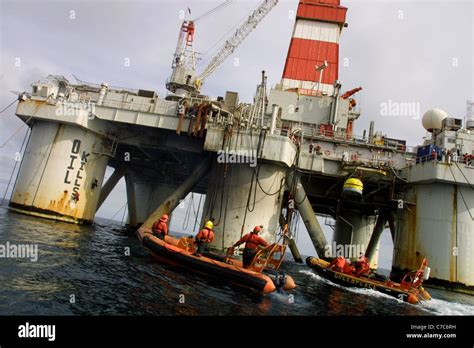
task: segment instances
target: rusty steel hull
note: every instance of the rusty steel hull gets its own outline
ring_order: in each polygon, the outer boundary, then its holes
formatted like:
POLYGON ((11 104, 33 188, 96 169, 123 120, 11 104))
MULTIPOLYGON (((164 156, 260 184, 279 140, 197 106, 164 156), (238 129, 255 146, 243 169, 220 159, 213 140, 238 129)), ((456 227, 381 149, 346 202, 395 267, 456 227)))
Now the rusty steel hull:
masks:
POLYGON ((103 143, 102 138, 91 132, 74 126, 49 122, 34 122, 31 134, 20 168, 10 202, 10 208, 18 212, 67 222, 80 223, 87 223, 93 221, 108 160, 108 156, 103 153, 103 143))
POLYGON ((398 210, 396 236, 394 244, 394 253, 392 269, 393 274, 401 274, 408 270, 416 268, 423 258, 427 257, 432 274, 426 284, 474 294, 474 256, 472 252, 474 245, 474 226, 466 202, 474 202, 474 191, 468 187, 435 182, 413 186, 409 191, 410 203, 404 204, 403 208, 398 210))
POLYGON ((215 163, 212 169, 209 188, 204 205, 202 227, 207 217, 216 217, 215 238, 211 246, 223 250, 239 240, 243 234, 252 231, 255 226, 260 225, 264 226, 262 237, 271 243, 275 242, 281 208, 281 198, 286 171, 283 167, 262 163, 259 168, 258 184, 253 176, 253 167, 246 163, 240 163, 229 166, 219 163, 215 163), (252 193, 249 202, 249 192, 251 185, 259 185, 262 187, 252 186, 252 193), (225 166, 229 168, 228 172, 224 175, 225 166), (262 189, 269 193, 274 193, 270 195, 263 193, 262 189), (249 211, 247 212, 247 203, 249 211))

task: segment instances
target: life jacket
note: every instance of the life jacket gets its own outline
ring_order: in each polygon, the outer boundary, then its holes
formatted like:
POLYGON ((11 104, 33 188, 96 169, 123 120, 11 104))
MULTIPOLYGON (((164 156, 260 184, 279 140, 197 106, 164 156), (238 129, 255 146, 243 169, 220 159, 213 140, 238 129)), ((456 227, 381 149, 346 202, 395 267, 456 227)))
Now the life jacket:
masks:
POLYGON ((337 257, 335 263, 335 267, 339 269, 340 270, 344 270, 344 266, 346 265, 346 260, 342 257, 337 257))
POLYGON ((368 259, 363 259, 356 262, 356 264, 355 271, 357 276, 361 275, 368 274, 370 270, 370 266, 367 260, 368 259))
POLYGON ((256 248, 260 245, 266 246, 268 245, 265 240, 264 240, 255 233, 249 232, 251 233, 248 233, 245 239, 245 248, 248 249, 258 249, 256 248))
POLYGON ((348 262, 346 262, 343 269, 343 273, 351 275, 355 272, 355 267, 351 264, 348 262))
POLYGON ((152 227, 153 232, 165 235, 167 234, 167 227, 166 223, 162 220, 160 218, 160 220, 155 222, 152 227))
POLYGON ((202 243, 208 243, 212 242, 214 238, 214 234, 213 231, 207 228, 205 228, 201 230, 196 237, 196 240, 202 243))

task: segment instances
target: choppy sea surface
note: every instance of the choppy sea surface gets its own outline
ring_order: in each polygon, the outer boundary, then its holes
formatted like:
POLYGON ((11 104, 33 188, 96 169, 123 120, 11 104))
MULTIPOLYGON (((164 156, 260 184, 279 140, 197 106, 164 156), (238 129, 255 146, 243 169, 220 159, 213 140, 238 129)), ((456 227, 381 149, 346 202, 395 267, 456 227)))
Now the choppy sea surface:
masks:
POLYGON ((136 238, 135 234, 105 220, 97 219, 97 223, 91 226, 79 226, 32 217, 15 213, 2 206, 0 210, 0 244, 38 244, 38 258, 36 262, 22 258, 0 258, 0 315, 260 315, 474 315, 474 297, 435 289, 428 289, 434 300, 418 305, 411 305, 369 289, 351 289, 342 287, 320 277, 304 265, 298 265, 288 259, 282 266, 295 280, 298 286, 296 290, 286 294, 276 293, 264 296, 225 283, 218 279, 162 264, 149 255, 136 238))

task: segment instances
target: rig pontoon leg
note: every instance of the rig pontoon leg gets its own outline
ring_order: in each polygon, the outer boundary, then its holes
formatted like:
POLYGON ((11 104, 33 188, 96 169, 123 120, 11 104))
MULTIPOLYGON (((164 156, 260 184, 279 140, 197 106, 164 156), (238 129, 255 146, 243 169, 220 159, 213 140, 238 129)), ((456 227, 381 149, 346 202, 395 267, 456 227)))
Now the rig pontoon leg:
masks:
POLYGON ((185 181, 172 193, 168 197, 144 222, 141 228, 150 228, 154 222, 160 218, 164 213, 170 214, 179 204, 180 200, 184 199, 197 183, 198 183, 207 175, 209 170, 211 166, 211 157, 205 159, 199 164, 185 181))
POLYGON ((133 181, 130 174, 126 174, 125 176, 126 186, 127 200, 128 206, 128 226, 133 227, 137 226, 137 214, 135 189, 133 181))
MULTIPOLYGON (((331 255, 326 255, 328 244, 322 229, 316 217, 316 215, 307 196, 303 186, 300 181, 299 176, 297 179, 296 190, 294 199, 295 199, 296 206, 301 215, 314 247, 319 257, 324 259, 331 255)), ((293 182, 294 174, 290 173, 287 178, 287 184, 290 188, 293 182)))
POLYGON ((396 213, 392 211, 391 210, 389 217, 388 216, 388 221, 392 238, 392 242, 395 243, 396 224, 396 213))
POLYGON ((119 168, 116 168, 105 184, 103 186, 100 193, 99 200, 97 206, 96 211, 99 210, 99 209, 104 202, 120 180, 124 175, 124 170, 119 168))
POLYGON ((290 250, 295 261, 295 262, 299 263, 303 263, 303 260, 301 255, 297 247, 295 240, 291 238, 287 238, 288 246, 290 250))
POLYGON ((368 259, 370 263, 376 253, 379 243, 380 237, 384 229, 389 215, 389 211, 382 210, 378 216, 376 224, 375 224, 373 232, 366 250, 365 255, 368 259))
POLYGON ((29 141, 25 151, 9 204, 10 209, 25 214, 68 222, 89 224, 93 221, 108 160, 106 153, 110 151, 107 139, 91 131, 76 126, 38 120, 33 124, 29 141))
MULTIPOLYGON (((337 250, 344 250, 344 257, 354 261, 358 260, 361 256, 365 254, 367 248, 374 229, 375 221, 375 217, 371 215, 366 215, 359 211, 354 211, 342 210, 336 220, 336 227, 333 240, 333 244, 335 243, 337 250)), ((370 267, 376 267, 375 264, 370 267)))

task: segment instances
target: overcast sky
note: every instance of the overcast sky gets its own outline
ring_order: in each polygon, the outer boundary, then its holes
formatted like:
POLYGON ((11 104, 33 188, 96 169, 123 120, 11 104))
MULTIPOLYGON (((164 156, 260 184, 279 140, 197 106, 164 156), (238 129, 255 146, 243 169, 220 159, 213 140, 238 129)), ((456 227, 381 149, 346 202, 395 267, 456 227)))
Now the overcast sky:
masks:
MULTIPOLYGON (((341 39, 339 76, 345 91, 361 85, 364 90, 357 95, 362 114, 356 125, 355 132, 361 135, 372 119, 377 129, 393 138, 406 139, 410 145, 420 144, 425 133, 419 119, 428 108, 439 107, 454 117, 465 118, 467 100, 473 100, 473 5, 471 1, 341 1, 348 9, 348 28, 344 29, 341 39), (387 114, 382 111, 386 106, 412 103, 420 112, 397 116, 396 111, 387 114)), ((111 85, 155 90, 165 96, 165 80, 170 74, 170 64, 181 22, 180 14, 189 7, 193 18, 216 6, 222 1, 165 1, 161 0, 115 1, 86 1, 0 0, 0 109, 9 104, 15 97, 10 91, 30 90, 30 83, 49 74, 62 74, 73 82, 73 74, 86 81, 95 82, 106 82, 111 85)), ((234 53, 206 82, 203 91, 213 96, 223 95, 227 89, 239 92, 241 101, 251 101, 261 70, 267 70, 269 84, 273 85, 280 81, 294 22, 293 15, 297 5, 297 0, 281 1, 256 29, 234 53)), ((202 69, 225 35, 241 22, 259 2, 237 0, 225 9, 198 22, 195 37, 195 50, 203 54, 202 69)), ((14 164, 14 154, 19 148, 26 129, 14 115, 14 107, 0 115, 0 198, 4 190, 14 164), (17 130, 16 136, 4 146, 5 141, 17 130)), ((124 186, 122 182, 99 211, 100 216, 112 217, 125 202, 124 186)), ((302 238, 303 250, 310 254, 307 238, 302 238)))

